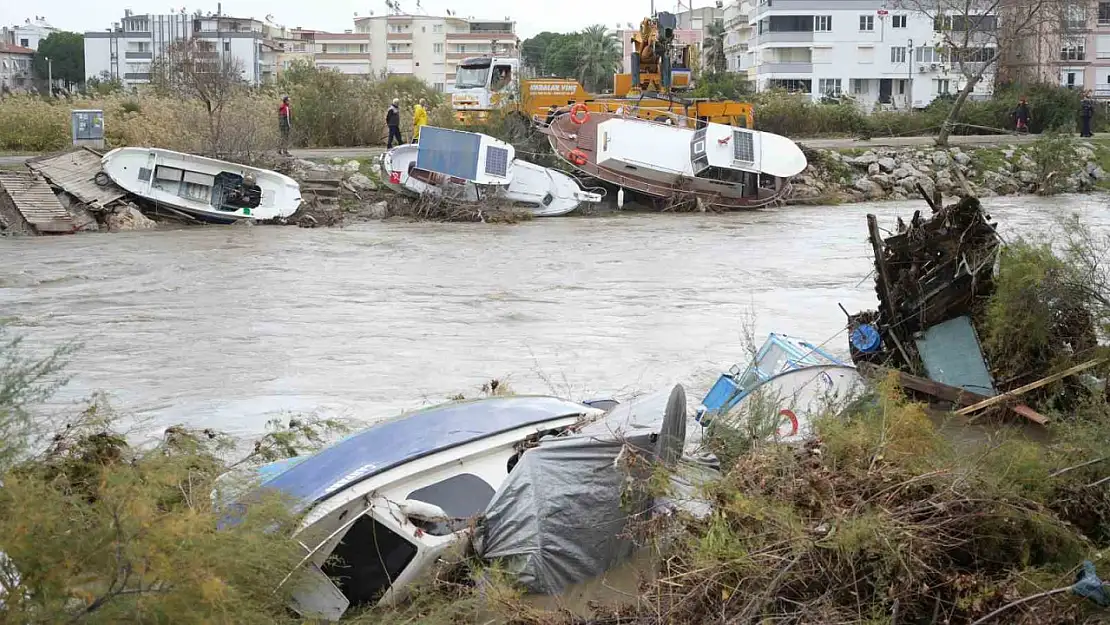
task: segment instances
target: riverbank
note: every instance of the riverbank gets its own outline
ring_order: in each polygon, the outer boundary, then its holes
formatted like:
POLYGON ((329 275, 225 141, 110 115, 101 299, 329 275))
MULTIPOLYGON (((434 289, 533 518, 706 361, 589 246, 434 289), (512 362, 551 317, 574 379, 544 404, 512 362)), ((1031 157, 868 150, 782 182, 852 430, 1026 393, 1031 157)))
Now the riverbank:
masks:
POLYGON ((1006 141, 980 146, 955 146, 945 149, 924 146, 841 149, 808 149, 809 167, 793 180, 792 203, 838 203, 883 200, 902 200, 920 196, 919 187, 931 197, 935 190, 943 195, 974 195, 978 197, 991 197, 997 195, 1079 193, 1107 188, 1110 163, 1110 141, 1105 138, 1082 139, 1067 135, 1041 135, 1021 141, 1006 141))

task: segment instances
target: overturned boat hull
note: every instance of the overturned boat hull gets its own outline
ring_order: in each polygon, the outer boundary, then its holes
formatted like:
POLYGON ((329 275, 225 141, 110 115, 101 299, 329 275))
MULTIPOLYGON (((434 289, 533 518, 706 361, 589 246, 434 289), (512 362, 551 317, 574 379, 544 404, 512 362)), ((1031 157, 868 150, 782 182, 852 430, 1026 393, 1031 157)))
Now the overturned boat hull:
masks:
POLYGON ((553 150, 559 157, 582 173, 621 187, 662 199, 697 198, 708 208, 725 209, 754 208, 774 203, 789 192, 788 179, 806 169, 806 159, 800 148, 787 138, 772 134, 710 123, 696 129, 612 113, 592 113, 578 117, 564 112, 548 122, 536 120, 539 131, 546 135, 553 150))
POLYGON ((245 220, 267 220, 288 217, 297 210, 301 202, 300 186, 292 178, 276 172, 194 155, 153 148, 118 148, 107 153, 101 161, 102 173, 121 188, 156 204, 205 222, 227 224, 245 220), (254 184, 248 184, 248 177, 254 177, 254 184))

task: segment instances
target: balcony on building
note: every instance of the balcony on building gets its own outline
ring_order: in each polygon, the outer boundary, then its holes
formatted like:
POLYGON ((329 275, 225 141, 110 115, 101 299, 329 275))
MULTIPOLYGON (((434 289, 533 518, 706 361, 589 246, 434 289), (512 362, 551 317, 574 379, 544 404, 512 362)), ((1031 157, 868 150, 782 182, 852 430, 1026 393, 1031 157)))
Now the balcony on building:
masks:
POLYGON ((754 35, 754 42, 758 44, 773 43, 805 43, 814 41, 814 29, 815 15, 773 15, 758 21, 754 35))
POLYGON ((1097 12, 1097 27, 1100 29, 1110 29, 1110 1, 1105 2, 1099 2, 1097 12))
POLYGON ((479 33, 493 35, 497 34, 504 35, 511 35, 515 34, 514 23, 510 21, 472 21, 470 24, 470 33, 479 33))
POLYGON ((762 60, 757 69, 760 74, 813 74, 813 63, 812 50, 808 48, 771 48, 763 51, 762 60))

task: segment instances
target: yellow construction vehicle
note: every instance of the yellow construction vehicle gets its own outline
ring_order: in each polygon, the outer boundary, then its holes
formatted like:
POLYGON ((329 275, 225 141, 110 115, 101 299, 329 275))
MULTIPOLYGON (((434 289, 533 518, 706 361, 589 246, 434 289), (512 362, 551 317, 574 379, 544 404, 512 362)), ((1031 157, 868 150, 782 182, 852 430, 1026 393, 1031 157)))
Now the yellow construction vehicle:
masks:
POLYGON ((700 121, 721 123, 742 127, 754 127, 753 109, 749 103, 683 97, 682 93, 693 87, 690 65, 692 52, 689 46, 675 41, 676 19, 673 14, 662 12, 643 21, 640 28, 632 37, 634 50, 631 60, 631 73, 619 73, 614 76, 614 93, 591 95, 575 80, 558 78, 520 79, 519 59, 503 57, 487 57, 467 59, 459 64, 452 101, 457 120, 464 125, 487 122, 495 110, 510 117, 519 117, 526 123, 538 116, 545 116, 555 110, 582 103, 593 112, 615 112, 620 109, 644 119, 684 118, 690 126, 700 121))

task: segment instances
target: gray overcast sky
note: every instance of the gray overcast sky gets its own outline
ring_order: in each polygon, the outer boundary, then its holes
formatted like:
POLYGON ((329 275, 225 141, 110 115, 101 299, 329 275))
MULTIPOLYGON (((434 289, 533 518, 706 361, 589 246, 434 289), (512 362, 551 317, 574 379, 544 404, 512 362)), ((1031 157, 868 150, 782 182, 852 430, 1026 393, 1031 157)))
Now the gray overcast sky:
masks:
MULTIPOLYGON (((518 32, 522 39, 546 30, 560 32, 577 30, 594 23, 600 23, 611 29, 629 22, 636 24, 650 13, 651 0, 561 0, 554 2, 519 0, 421 0, 421 9, 417 9, 415 0, 401 0, 401 8, 408 13, 444 14, 445 9, 451 9, 458 15, 501 19, 508 15, 518 23, 518 32)), ((174 4, 172 0, 155 1, 101 0, 37 0, 33 2, 2 0, 0 4, 0 25, 11 26, 39 14, 57 28, 80 32, 106 29, 123 15, 124 9, 129 8, 136 13, 168 13, 173 8, 216 12, 216 0, 200 4, 174 4)), ((383 15, 386 11, 384 0, 313 0, 275 3, 271 0, 223 0, 222 7, 226 14, 261 19, 273 13, 275 23, 290 27, 301 27, 340 32, 353 28, 353 15, 383 15)), ((678 3, 674 0, 656 1, 656 10, 675 11, 678 3)), ((710 6, 711 0, 686 0, 682 5, 710 6)))

